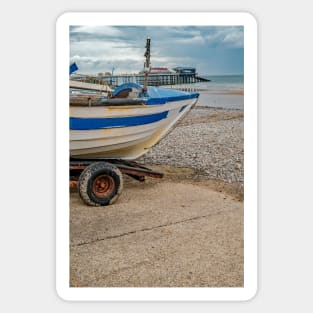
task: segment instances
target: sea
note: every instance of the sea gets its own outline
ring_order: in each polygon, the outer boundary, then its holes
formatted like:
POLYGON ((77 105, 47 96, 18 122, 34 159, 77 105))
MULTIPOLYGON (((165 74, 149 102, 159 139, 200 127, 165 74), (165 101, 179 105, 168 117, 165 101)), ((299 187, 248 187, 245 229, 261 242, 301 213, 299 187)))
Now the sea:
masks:
POLYGON ((244 76, 242 75, 221 75, 217 76, 203 75, 202 77, 206 78, 210 80, 210 82, 197 83, 195 84, 207 89, 208 91, 217 92, 232 92, 243 91, 244 89, 244 76))
POLYGON ((177 85, 173 85, 172 88, 186 89, 188 91, 195 91, 200 93, 199 99, 196 106, 204 107, 208 107, 225 109, 244 110, 244 75, 198 75, 208 79, 211 81, 205 82, 200 82, 191 84, 177 85))

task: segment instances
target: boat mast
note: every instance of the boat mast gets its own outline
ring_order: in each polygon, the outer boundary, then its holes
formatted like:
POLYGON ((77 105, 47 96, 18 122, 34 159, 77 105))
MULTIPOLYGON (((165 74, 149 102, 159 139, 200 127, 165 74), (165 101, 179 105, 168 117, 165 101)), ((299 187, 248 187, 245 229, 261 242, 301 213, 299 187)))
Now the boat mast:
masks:
POLYGON ((148 80, 148 76, 150 71, 150 39, 151 38, 147 37, 146 44, 146 51, 144 55, 146 58, 146 60, 144 64, 144 80, 143 89, 143 93, 146 93, 147 91, 148 80))

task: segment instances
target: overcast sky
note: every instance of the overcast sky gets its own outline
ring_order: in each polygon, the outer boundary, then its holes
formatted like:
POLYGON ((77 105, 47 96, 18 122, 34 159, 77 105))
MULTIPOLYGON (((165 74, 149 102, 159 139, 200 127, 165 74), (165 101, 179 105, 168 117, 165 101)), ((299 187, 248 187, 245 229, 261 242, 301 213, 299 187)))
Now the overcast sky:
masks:
POLYGON ((87 74, 95 74, 101 72, 111 72, 114 67, 114 73, 137 73, 143 69, 145 46, 147 36, 151 37, 151 66, 172 68, 178 66, 187 66, 196 67, 198 73, 211 75, 226 74, 243 74, 244 36, 243 26, 179 26, 175 27, 159 26, 148 27, 140 26, 70 26, 70 63, 75 61, 79 69, 78 73, 87 74))

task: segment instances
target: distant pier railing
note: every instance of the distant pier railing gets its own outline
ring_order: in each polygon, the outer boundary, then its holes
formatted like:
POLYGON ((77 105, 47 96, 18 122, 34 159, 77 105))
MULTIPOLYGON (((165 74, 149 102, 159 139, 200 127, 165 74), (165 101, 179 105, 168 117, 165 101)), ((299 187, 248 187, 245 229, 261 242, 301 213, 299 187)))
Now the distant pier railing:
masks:
MULTIPOLYGON (((148 79, 148 85, 153 86, 169 85, 184 84, 194 83, 198 82, 209 81, 208 79, 195 75, 167 74, 149 74, 148 79)), ((144 75, 138 74, 129 74, 124 75, 120 74, 121 75, 107 76, 101 78, 108 83, 113 86, 117 86, 121 84, 121 83, 134 82, 142 85, 144 82, 144 75)))
MULTIPOLYGON (((190 84, 200 82, 206 82, 211 80, 200 76, 194 73, 193 74, 165 73, 159 74, 149 74, 148 79, 148 86, 162 86, 169 85, 186 84, 190 84)), ((124 83, 134 82, 142 85, 144 82, 144 74, 120 74, 118 75, 111 75, 99 77, 83 76, 73 76, 71 79, 79 80, 91 83, 99 83, 100 81, 114 88, 124 83)))

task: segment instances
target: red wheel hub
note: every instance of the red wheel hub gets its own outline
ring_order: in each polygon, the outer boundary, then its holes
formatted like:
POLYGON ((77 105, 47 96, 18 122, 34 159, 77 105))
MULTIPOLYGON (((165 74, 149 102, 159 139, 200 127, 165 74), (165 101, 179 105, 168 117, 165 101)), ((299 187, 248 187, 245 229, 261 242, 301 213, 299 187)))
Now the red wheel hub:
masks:
POLYGON ((97 196, 99 198, 104 198, 108 196, 114 191, 115 185, 114 180, 111 176, 107 175, 100 175, 94 180, 93 184, 93 188, 92 190, 96 197, 97 196))

